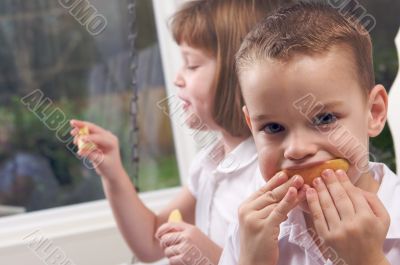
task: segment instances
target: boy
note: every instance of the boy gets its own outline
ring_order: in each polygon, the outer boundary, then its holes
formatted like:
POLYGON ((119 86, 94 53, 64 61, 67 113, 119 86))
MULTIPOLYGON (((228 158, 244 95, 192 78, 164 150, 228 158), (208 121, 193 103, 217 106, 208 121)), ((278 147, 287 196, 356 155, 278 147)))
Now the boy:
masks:
POLYGON ((388 264, 400 264, 400 211, 396 204, 400 199, 400 179, 383 164, 369 162, 368 138, 378 136, 386 123, 387 95, 383 86, 375 85, 372 60, 372 48, 370 36, 354 17, 341 15, 334 9, 326 5, 314 3, 299 3, 289 8, 279 10, 256 27, 245 39, 236 57, 237 71, 246 105, 243 109, 257 147, 261 174, 268 183, 241 205, 239 212, 239 225, 233 227, 219 264, 317 265, 322 264, 373 265, 388 264), (310 185, 303 184, 306 176, 295 176, 289 179, 285 172, 295 169, 300 170, 337 158, 346 160, 350 165, 348 171, 326 169, 310 185))

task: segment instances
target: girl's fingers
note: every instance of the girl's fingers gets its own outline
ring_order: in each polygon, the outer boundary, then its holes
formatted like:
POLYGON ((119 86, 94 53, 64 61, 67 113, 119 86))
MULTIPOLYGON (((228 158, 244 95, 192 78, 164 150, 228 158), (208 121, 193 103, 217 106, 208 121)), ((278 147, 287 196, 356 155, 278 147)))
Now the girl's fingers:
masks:
POLYGON ((353 218, 355 213, 354 207, 352 202, 347 192, 344 188, 341 183, 336 176, 332 169, 329 169, 322 172, 322 177, 331 196, 332 197, 340 217, 343 220, 349 220, 353 218))
MULTIPOLYGON (((271 204, 280 202, 284 197, 290 187, 294 187, 298 189, 303 185, 304 181, 301 176, 294 176, 294 177, 280 185, 279 185, 271 190, 267 191, 261 196, 260 196, 253 201, 249 203, 249 208, 253 210, 258 210, 262 209, 266 206, 271 204)), ((276 185, 270 185, 271 188, 276 185)))
POLYGON ((105 131, 104 129, 98 126, 93 123, 85 121, 77 120, 75 119, 70 121, 70 125, 75 128, 78 128, 78 130, 86 126, 88 127, 90 133, 100 133, 105 131))
POLYGON ((79 129, 77 128, 73 128, 70 132, 71 135, 74 136, 78 135, 79 129))
POLYGON ((181 254, 174 256, 170 258, 169 259, 169 265, 186 265, 186 262, 184 260, 184 255, 186 254, 181 254))
POLYGON ((97 167, 104 161, 104 153, 99 150, 95 150, 91 152, 87 155, 87 157, 92 163, 95 169, 97 167))
POLYGON ((160 239, 160 246, 164 248, 166 248, 175 245, 180 244, 182 240, 181 232, 169 232, 171 233, 164 234, 160 239))
POLYGON ((184 230, 184 227, 181 225, 185 223, 176 223, 169 222, 165 223, 159 227, 155 235, 156 238, 159 239, 165 235, 163 234, 166 234, 172 232, 180 232, 184 230))
POLYGON ((103 147, 107 148, 112 147, 112 143, 113 144, 110 138, 109 138, 103 134, 89 134, 91 135, 87 135, 79 137, 83 142, 90 144, 94 144, 98 147, 103 147))
POLYGON ((172 245, 168 247, 164 250, 164 253, 167 258, 171 258, 175 256, 180 255, 184 250, 184 246, 181 242, 180 244, 174 245, 172 245))
POLYGON ((361 191, 361 189, 357 188, 352 184, 345 171, 341 170, 336 170, 336 174, 344 189, 345 189, 351 200, 355 211, 355 213, 364 213, 371 214, 372 212, 368 203, 366 199, 363 195, 361 191))
POLYGON ((75 145, 77 145, 79 137, 80 136, 75 135, 73 139, 74 146, 75 145))
POLYGON ((324 215, 329 228, 330 229, 337 227, 340 225, 340 219, 339 214, 336 208, 332 198, 325 184, 319 176, 318 178, 314 179, 313 184, 318 194, 320 206, 321 206, 323 214, 324 215))
POLYGON ((315 228, 316 229, 318 234, 322 235, 326 234, 328 230, 328 226, 326 222, 324 214, 321 207, 318 195, 315 189, 311 188, 308 188, 306 192, 306 197, 307 201, 313 220, 315 228))

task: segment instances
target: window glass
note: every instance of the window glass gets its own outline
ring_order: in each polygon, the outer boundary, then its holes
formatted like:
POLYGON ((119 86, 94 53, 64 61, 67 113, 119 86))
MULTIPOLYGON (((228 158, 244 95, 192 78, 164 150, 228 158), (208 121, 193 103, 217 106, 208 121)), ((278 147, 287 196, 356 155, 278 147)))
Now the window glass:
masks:
MULTIPOLYGON (((95 200, 104 198, 100 178, 83 161, 75 156, 73 145, 68 140, 68 119, 75 118, 89 120, 111 131, 119 138, 123 163, 129 174, 133 177, 132 155, 132 118, 130 114, 132 92, 131 85, 130 54, 131 50, 129 41, 130 19, 127 0, 110 1, 106 0, 77 1, 51 0, 0 0, 0 205, 21 208, 1 208, 0 215, 21 211, 31 211, 95 200)), ((141 0, 137 2, 138 53, 138 83, 140 162, 140 177, 136 183, 141 191, 165 188, 179 185, 179 177, 169 117, 155 104, 166 97, 164 81, 151 1, 141 0)))

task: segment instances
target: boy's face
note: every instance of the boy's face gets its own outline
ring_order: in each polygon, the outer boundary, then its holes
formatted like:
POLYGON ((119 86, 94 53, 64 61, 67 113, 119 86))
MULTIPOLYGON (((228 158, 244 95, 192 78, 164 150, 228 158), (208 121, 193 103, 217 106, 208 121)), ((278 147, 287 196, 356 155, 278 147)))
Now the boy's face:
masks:
POLYGON ((360 175, 366 171, 369 158, 368 151, 369 136, 376 136, 382 129, 386 120, 385 95, 383 86, 374 87, 368 98, 360 84, 356 69, 351 61, 353 57, 344 47, 338 46, 321 55, 310 56, 306 55, 296 55, 288 62, 265 60, 246 69, 240 74, 240 80, 246 104, 244 111, 252 132, 258 150, 260 167, 263 176, 267 181, 278 171, 295 167, 306 167, 315 163, 338 158, 346 158, 350 163, 348 174, 353 183, 357 183, 360 175))

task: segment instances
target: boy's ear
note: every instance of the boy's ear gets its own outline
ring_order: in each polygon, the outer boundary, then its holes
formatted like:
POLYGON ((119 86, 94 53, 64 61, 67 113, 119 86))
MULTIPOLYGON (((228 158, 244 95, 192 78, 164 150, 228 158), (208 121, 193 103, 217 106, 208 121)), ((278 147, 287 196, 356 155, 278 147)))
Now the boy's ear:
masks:
POLYGON ((388 97, 387 93, 385 89, 382 85, 377 85, 369 92, 368 107, 369 114, 368 121, 368 135, 371 137, 375 137, 379 135, 383 129, 385 125, 387 117, 388 101, 388 97))
POLYGON ((246 122, 250 130, 252 130, 252 127, 248 111, 247 107, 244 105, 242 108, 243 114, 244 112, 246 122))

